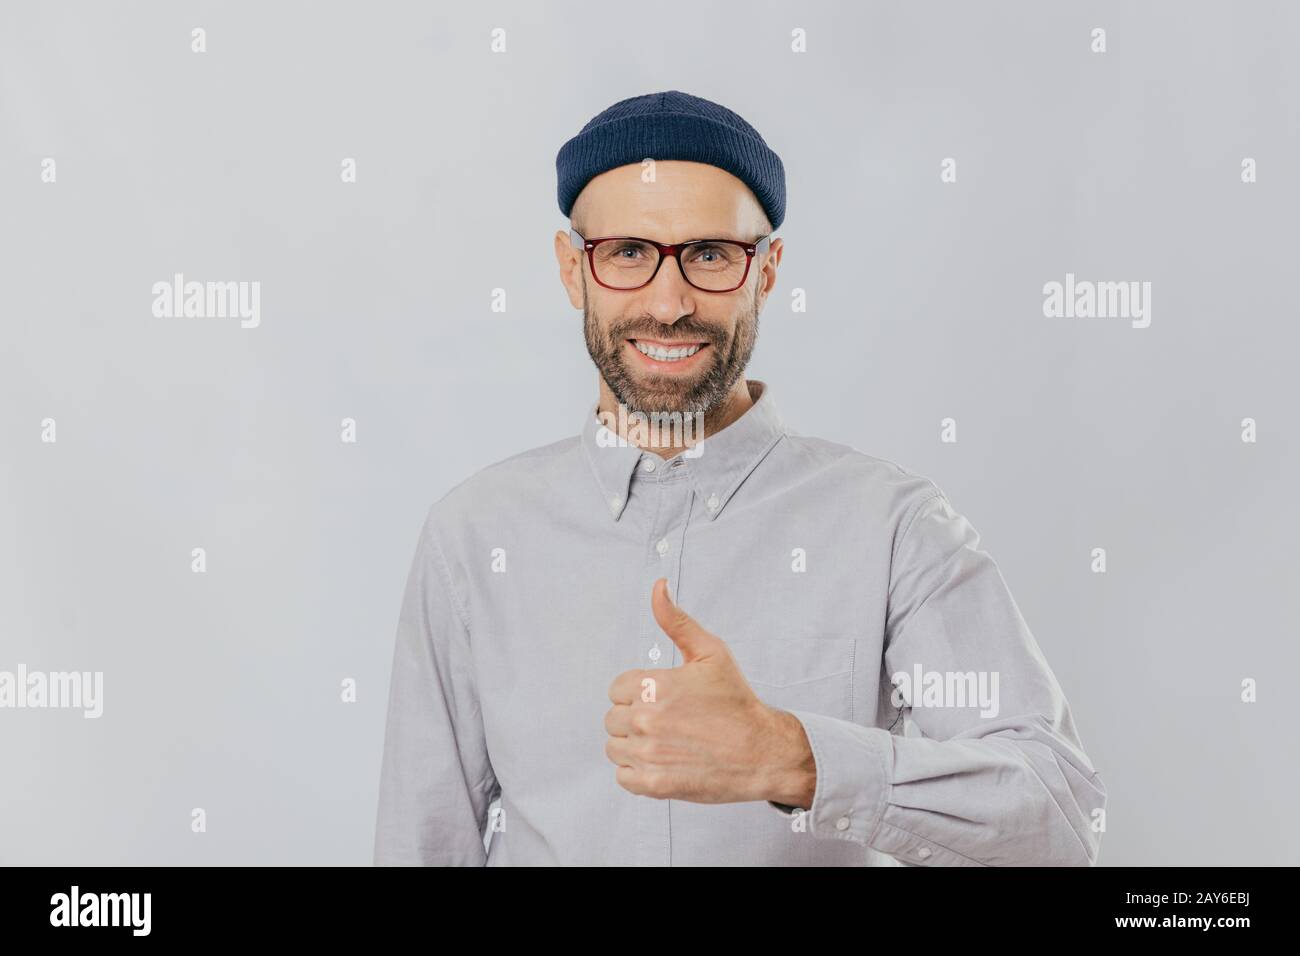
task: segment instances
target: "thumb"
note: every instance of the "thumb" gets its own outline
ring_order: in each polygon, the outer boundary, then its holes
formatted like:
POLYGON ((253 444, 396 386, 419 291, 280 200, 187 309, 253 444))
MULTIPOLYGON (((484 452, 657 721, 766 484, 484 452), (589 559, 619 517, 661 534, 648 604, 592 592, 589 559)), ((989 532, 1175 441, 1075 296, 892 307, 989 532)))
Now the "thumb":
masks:
POLYGON ((659 578, 652 588, 652 609, 657 623, 682 652, 684 663, 706 659, 716 654, 720 646, 724 646, 722 640, 706 630, 686 612, 673 602, 669 594, 667 579, 659 578))

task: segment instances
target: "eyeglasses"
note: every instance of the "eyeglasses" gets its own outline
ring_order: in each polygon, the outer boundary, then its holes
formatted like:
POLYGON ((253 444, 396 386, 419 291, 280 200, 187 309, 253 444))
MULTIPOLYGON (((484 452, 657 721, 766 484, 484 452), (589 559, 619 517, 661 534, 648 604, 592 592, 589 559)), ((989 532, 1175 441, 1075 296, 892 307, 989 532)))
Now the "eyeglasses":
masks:
POLYGON ((695 288, 708 292, 731 292, 744 285, 754 256, 766 253, 770 245, 770 236, 764 236, 752 243, 723 239, 704 239, 675 244, 664 244, 637 237, 609 237, 586 239, 571 228, 571 245, 586 251, 592 275, 600 286, 619 291, 632 291, 646 286, 653 280, 666 257, 674 257, 685 280, 695 288))

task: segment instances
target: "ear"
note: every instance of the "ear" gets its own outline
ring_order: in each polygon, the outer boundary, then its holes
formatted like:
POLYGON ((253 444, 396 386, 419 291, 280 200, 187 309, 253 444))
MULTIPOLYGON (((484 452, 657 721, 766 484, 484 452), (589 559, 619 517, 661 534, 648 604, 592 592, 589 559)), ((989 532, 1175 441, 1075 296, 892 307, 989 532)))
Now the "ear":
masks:
POLYGON ((770 241, 768 251, 761 265, 756 294, 756 307, 761 310, 768 296, 776 283, 777 271, 783 252, 783 240, 779 237, 770 241))
POLYGON ((560 271, 560 278, 567 292, 572 306, 581 311, 584 307, 583 251, 572 247, 569 230, 558 230, 555 237, 555 252, 560 271))

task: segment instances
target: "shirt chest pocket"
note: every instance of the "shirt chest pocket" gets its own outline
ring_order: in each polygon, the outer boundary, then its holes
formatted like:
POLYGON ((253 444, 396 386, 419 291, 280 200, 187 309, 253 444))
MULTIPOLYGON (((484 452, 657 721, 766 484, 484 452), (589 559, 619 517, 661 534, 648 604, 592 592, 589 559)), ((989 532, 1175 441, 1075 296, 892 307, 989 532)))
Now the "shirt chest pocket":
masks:
POLYGON ((749 638, 727 643, 745 677, 761 700, 770 706, 785 710, 802 710, 848 720, 853 720, 854 696, 854 662, 856 643, 852 637, 818 635, 813 637, 749 638))

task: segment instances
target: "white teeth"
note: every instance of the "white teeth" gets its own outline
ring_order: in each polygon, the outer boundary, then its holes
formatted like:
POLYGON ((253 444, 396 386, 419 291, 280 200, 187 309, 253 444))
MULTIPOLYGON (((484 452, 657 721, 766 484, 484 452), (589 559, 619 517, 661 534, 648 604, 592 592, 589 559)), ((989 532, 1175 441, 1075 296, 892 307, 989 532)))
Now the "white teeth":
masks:
POLYGON ((649 357, 658 361, 676 361, 695 354, 701 346, 697 344, 693 346, 665 348, 658 346, 651 346, 638 341, 633 341, 636 348, 649 357))

